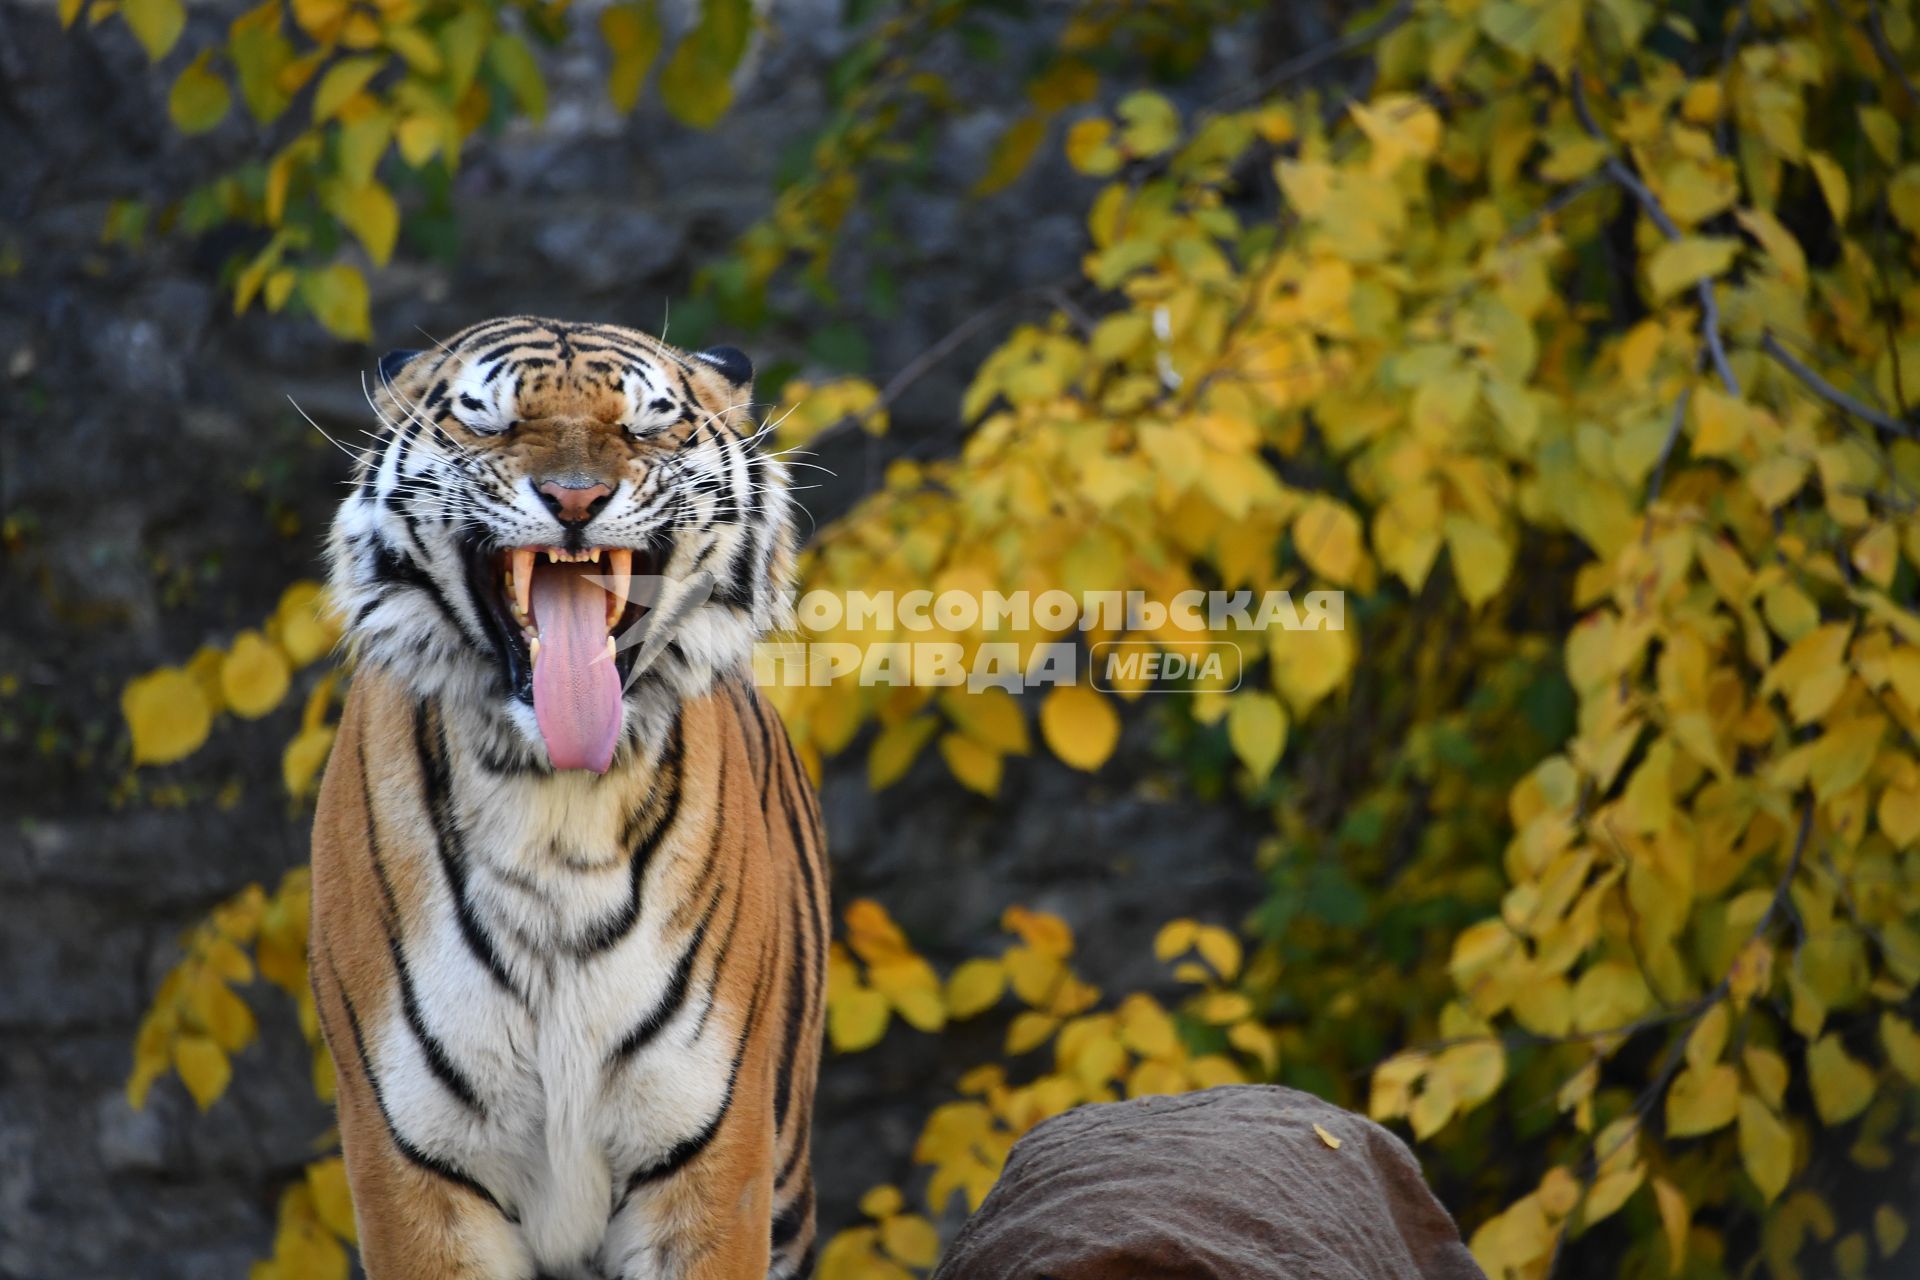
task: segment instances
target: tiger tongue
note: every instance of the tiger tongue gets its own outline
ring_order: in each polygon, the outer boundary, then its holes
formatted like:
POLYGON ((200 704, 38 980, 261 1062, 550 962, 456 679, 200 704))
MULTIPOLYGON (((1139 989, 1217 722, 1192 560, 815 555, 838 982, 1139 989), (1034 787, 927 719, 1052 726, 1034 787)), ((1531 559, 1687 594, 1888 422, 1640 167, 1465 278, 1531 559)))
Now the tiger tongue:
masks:
POLYGON ((619 676, 608 649, 607 590, 592 580, 600 570, 595 564, 537 561, 531 576, 530 605, 540 638, 532 675, 535 715, 554 769, 584 768, 603 774, 609 766, 620 731, 623 710, 619 676))

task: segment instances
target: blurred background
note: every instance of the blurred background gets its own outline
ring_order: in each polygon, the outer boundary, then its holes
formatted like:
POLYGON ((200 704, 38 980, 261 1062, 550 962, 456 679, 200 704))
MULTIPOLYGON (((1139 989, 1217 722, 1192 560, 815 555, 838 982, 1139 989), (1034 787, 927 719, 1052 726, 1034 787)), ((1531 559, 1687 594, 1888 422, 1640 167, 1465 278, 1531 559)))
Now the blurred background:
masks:
MULTIPOLYGON (((1073 282, 1085 201, 1063 160, 1044 156, 1004 200, 973 200, 967 189, 1021 109, 1023 75, 1058 23, 986 12, 977 53, 947 49, 935 60, 961 100, 922 147, 934 174, 889 196, 885 233, 860 217, 843 232, 835 302, 785 280, 751 328, 691 302, 693 277, 762 217, 829 117, 829 75, 865 32, 834 0, 769 6, 730 111, 709 130, 682 123, 651 96, 625 114, 608 102, 606 48, 588 33, 542 56, 547 116, 475 135, 440 204, 372 280, 373 342, 342 341, 306 315, 235 314, 223 270, 247 236, 231 226, 194 235, 158 226, 164 209, 266 148, 271 132, 236 111, 210 135, 184 138, 167 115, 174 60, 155 68, 121 23, 64 31, 53 3, 8 0, 0 15, 0 163, 6 266, 0 285, 8 621, 1 639, 5 820, 0 860, 0 1275, 240 1277, 271 1248, 277 1202, 331 1122, 311 1085, 290 1002, 255 1000, 264 1030, 211 1118, 174 1084, 136 1113, 124 1096, 135 1029, 190 926, 235 889, 305 862, 310 807, 288 799, 276 766, 299 710, 226 725, 192 761, 129 793, 120 692, 128 679, 258 624, 290 581, 323 577, 319 550, 350 461, 321 434, 351 443, 373 423, 361 386, 379 352, 426 344, 480 318, 519 312, 630 324, 687 344, 740 344, 763 372, 898 372, 983 311, 1020 319, 1017 292, 1073 282), (129 239, 102 236, 116 211, 143 224, 129 239)), ((1255 893, 1256 818, 1132 793, 1124 778, 1093 792, 1045 761, 993 807, 954 786, 934 760, 877 796, 855 754, 823 780, 839 901, 876 893, 931 954, 963 955, 1013 901, 1061 911, 1110 973, 1152 977, 1151 938, 1170 901, 1226 919, 1255 893)), ((817 1142, 824 1225, 845 1225, 866 1188, 901 1173, 927 1107, 994 1038, 984 1027, 969 1052, 912 1035, 840 1064, 825 1083, 817 1142)), ((889 458, 913 449, 951 449, 959 392, 1001 331, 977 322, 891 406, 892 430, 826 445, 799 498, 817 524, 843 514, 889 458)), ((1332 13, 1245 18, 1205 52, 1212 73, 1239 79, 1320 34, 1332 13)), ((242 5, 192 4, 182 44, 219 40, 242 5)), ((602 6, 573 6, 585 33, 602 6)))
POLYGON ((377 357, 513 311, 617 323, 750 352, 817 538, 811 585, 904 587, 999 565, 1001 584, 1347 590, 1347 638, 1270 658, 1241 693, 973 708, 958 699, 793 695, 785 710, 821 783, 844 937, 815 1145, 827 1277, 919 1275, 1030 1124, 1073 1103, 1255 1079, 1290 1083, 1401 1126, 1491 1275, 1911 1275, 1920 965, 1920 775, 1913 763, 1917 463, 1904 388, 1920 385, 1912 6, 1532 0, 1270 5, 1227 0, 625 2, 0 0, 0 468, 7 604, 0 653, 0 1277, 343 1276, 351 1239, 300 991, 309 795, 339 696, 311 589, 377 357))

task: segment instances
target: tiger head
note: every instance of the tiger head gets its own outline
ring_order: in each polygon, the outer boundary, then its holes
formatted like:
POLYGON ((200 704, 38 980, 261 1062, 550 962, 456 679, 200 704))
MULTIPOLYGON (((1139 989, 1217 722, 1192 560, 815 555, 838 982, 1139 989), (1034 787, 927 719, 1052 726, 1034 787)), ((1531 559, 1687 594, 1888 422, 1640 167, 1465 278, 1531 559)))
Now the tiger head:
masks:
POLYGON ((795 560, 784 467, 761 451, 749 405, 752 365, 732 347, 687 353, 635 330, 512 316, 469 327, 432 351, 395 352, 382 360, 372 402, 381 426, 359 459, 330 538, 331 582, 357 661, 387 669, 420 695, 440 698, 487 737, 484 748, 494 760, 605 773, 621 745, 662 727, 679 701, 703 692, 716 675, 742 669, 757 638, 785 621, 795 560))

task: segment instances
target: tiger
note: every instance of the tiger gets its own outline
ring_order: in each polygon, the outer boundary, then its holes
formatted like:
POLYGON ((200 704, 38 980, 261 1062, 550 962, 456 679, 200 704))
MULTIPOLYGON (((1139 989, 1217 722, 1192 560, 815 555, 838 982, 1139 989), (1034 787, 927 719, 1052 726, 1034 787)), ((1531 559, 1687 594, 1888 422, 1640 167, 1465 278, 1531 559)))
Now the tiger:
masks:
POLYGON ((828 875, 818 797, 779 717, 750 678, 753 645, 788 622, 798 554, 785 466, 754 426, 751 360, 732 347, 686 352, 633 328, 515 316, 479 323, 428 349, 390 353, 365 391, 376 415, 327 539, 330 596, 342 616, 353 675, 320 790, 313 827, 310 970, 320 1029, 335 1070, 339 1137, 369 1280, 631 1280, 801 1276, 812 1269, 816 1223, 810 1149, 826 980, 828 875))

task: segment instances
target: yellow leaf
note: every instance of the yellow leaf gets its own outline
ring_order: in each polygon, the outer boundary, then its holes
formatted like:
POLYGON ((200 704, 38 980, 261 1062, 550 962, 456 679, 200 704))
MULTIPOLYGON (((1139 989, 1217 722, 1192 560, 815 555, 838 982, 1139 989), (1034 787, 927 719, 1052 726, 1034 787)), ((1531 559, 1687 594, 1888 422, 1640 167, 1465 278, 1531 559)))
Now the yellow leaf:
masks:
POLYGON ((1105 176, 1116 172, 1124 162, 1125 156, 1113 142, 1112 123, 1106 119, 1092 118, 1079 121, 1068 129, 1064 149, 1070 164, 1077 170, 1091 176, 1105 176))
POLYGON ((920 985, 899 984, 888 980, 886 968, 877 966, 871 972, 876 989, 881 990, 894 1010, 910 1025, 924 1032, 937 1032, 945 1026, 946 1010, 937 988, 920 985))
POLYGON ((174 123, 183 133, 194 134, 205 132, 217 126, 227 113, 231 104, 231 95, 225 81, 209 69, 212 52, 210 47, 180 72, 169 93, 169 114, 174 123))
POLYGON ((1692 405, 1696 428, 1693 441, 1694 451, 1702 456, 1732 456, 1764 420, 1764 415, 1740 400, 1709 387, 1703 387, 1694 396, 1692 405))
POLYGON ((332 64, 321 78, 314 95, 312 117, 315 124, 320 124, 336 115, 346 103, 360 93, 372 78, 388 64, 384 57, 367 55, 343 58, 332 64))
POLYGON ((235 714, 248 719, 256 719, 267 714, 280 704, 289 689, 290 673, 285 654, 257 631, 247 630, 237 635, 222 665, 221 680, 225 703, 235 714))
POLYGON ((1648 279, 1655 301, 1664 301, 1701 280, 1720 276, 1730 267, 1740 248, 1740 241, 1729 237, 1684 236, 1680 239, 1663 243, 1652 255, 1648 265, 1648 279))
POLYGON ((1787 1128, 1762 1101, 1750 1094, 1742 1094, 1738 1108, 1738 1142, 1744 1167, 1766 1201, 1770 1203, 1782 1193, 1791 1177, 1793 1158, 1793 1140, 1787 1128))
POLYGON ((1889 1064, 1911 1083, 1920 1085, 1920 1035, 1908 1021, 1889 1011, 1882 1013, 1879 1028, 1889 1064))
POLYGON ((662 42, 662 33, 655 5, 652 0, 615 4, 601 12, 600 30, 613 56, 608 82, 608 95, 614 107, 623 114, 632 110, 637 103, 646 77, 658 55, 662 42))
POLYGON ((1425 160, 1434 155, 1441 137, 1442 125, 1438 113, 1424 99, 1408 94, 1390 94, 1377 99, 1371 104, 1354 103, 1350 108, 1355 120, 1372 144, 1371 170, 1377 176, 1389 176, 1408 159, 1425 160))
POLYGON ((198 1022, 218 1047, 230 1054, 245 1048, 257 1036, 257 1024, 250 1009, 232 990, 210 973, 204 973, 194 992, 194 1004, 198 1022))
POLYGON ((1772 214, 1759 210, 1737 209, 1733 215, 1742 227, 1758 241, 1775 269, 1786 282, 1802 289, 1807 281, 1807 266, 1804 252, 1795 238, 1772 214))
POLYGON ((356 1240, 355 1219, 343 1160, 339 1157, 331 1157, 309 1165, 306 1171, 306 1181, 316 1213, 322 1223, 345 1241, 352 1243, 356 1240))
POLYGON ((1252 1022, 1242 1022, 1228 1029, 1227 1039, 1235 1048, 1258 1059, 1263 1071, 1270 1077, 1277 1072, 1280 1060, 1279 1037, 1271 1030, 1252 1022))
POLYGON ((1445 536, 1455 576, 1463 596, 1469 604, 1476 607, 1490 599, 1501 589, 1510 574, 1514 549, 1502 535, 1465 516, 1448 516, 1444 523, 1445 536))
POLYGON ((1164 963, 1188 951, 1193 949, 1199 926, 1197 922, 1187 919, 1176 919, 1162 926, 1156 935, 1154 946, 1156 958, 1164 963))
POLYGON ((1303 506, 1292 525, 1292 536, 1295 548, 1303 561, 1319 576, 1336 585, 1351 585, 1359 575, 1365 558, 1362 542, 1362 527, 1356 515, 1345 504, 1317 494, 1303 506))
POLYGON ((1041 955, 1062 960, 1071 955, 1074 947, 1072 931, 1063 919, 1052 913, 1034 911, 1016 904, 1008 907, 1001 915, 1001 929, 1015 934, 1031 949, 1041 955))
POLYGON ((121 0, 121 14, 145 50, 151 62, 158 62, 172 49, 184 29, 185 21, 184 5, 179 0, 121 0))
POLYGON ((1685 1194, 1664 1178, 1655 1177, 1652 1182, 1668 1251, 1668 1275, 1677 1277, 1682 1271, 1687 1255, 1691 1221, 1691 1213, 1685 1194))
POLYGON ((311 794, 328 755, 335 735, 335 730, 327 725, 303 730, 289 742, 283 755, 282 764, 283 783, 290 796, 300 800, 311 794))
POLYGON ((890 1184, 882 1184, 869 1190, 859 1201, 860 1212, 870 1218, 883 1219, 899 1213, 904 1209, 904 1198, 898 1188, 890 1184))
POLYGON ((1584 1217, 1586 1224, 1591 1225, 1600 1221, 1617 1211, 1642 1184, 1645 1177, 1645 1166, 1636 1164, 1626 1169, 1602 1173, 1596 1179, 1588 1191, 1584 1205, 1584 1217))
POLYGON ((1131 1051, 1144 1057, 1172 1057, 1179 1051, 1180 1042, 1174 1022, 1157 1001, 1144 994, 1136 994, 1124 1000, 1118 1010, 1121 1043, 1131 1051))
POLYGON ((188 1033, 175 1038, 172 1050, 174 1067, 194 1098, 200 1110, 205 1111, 226 1089, 231 1077, 231 1067, 227 1056, 212 1039, 204 1035, 188 1033))
POLYGON ((386 188, 376 181, 370 181, 357 189, 337 189, 330 194, 328 210, 357 237, 376 266, 385 266, 390 258, 397 240, 400 222, 398 205, 386 188))
POLYGON ((496 32, 487 50, 487 65, 513 95, 520 109, 536 123, 544 120, 546 112, 546 86, 539 65, 527 43, 523 40, 505 32, 496 32))
POLYGON ((930 715, 919 715, 895 723, 882 730, 872 743, 868 758, 868 784, 871 789, 877 791, 891 785, 904 775, 926 743, 938 729, 938 722, 930 715))
POLYGON ((1890 166, 1899 164, 1901 131, 1898 123, 1890 113, 1880 106, 1872 105, 1863 105, 1858 108, 1858 116, 1862 131, 1884 163, 1890 166))
POLYGON ((1015 121, 997 140, 985 170, 972 189, 972 194, 978 197, 992 195, 1010 186, 1026 171, 1046 131, 1045 121, 1037 115, 1028 114, 1015 121))
POLYGON ((1653 999, 1644 979, 1634 965, 1619 961, 1606 961, 1595 965, 1582 974, 1575 987, 1574 1000, 1576 1028, 1583 1032, 1603 1031, 1628 1025, 1646 1011, 1653 999))
POLYGON ((1675 1078, 1666 1098, 1666 1122, 1670 1136, 1680 1138, 1695 1136, 1715 1131, 1734 1121, 1740 1096, 1738 1073, 1730 1065, 1716 1064, 1702 1069, 1691 1066, 1681 1071, 1675 1078))
POLYGON ((1843 227, 1847 220, 1850 208, 1850 190, 1847 176, 1839 164, 1830 156, 1823 152, 1808 153, 1807 162, 1813 171, 1836 227, 1843 227))
POLYGON ((1214 990, 1203 993, 1193 998, 1186 1007, 1192 1015, 1212 1025, 1226 1025, 1251 1016, 1253 1007, 1248 997, 1237 991, 1214 990))
POLYGON ((165 668, 129 682, 122 694, 121 707, 131 734, 133 764, 169 764, 193 753, 206 740, 211 724, 211 710, 198 682, 186 672, 175 668, 165 668))
POLYGON ((1452 1084, 1454 1093, 1461 1105, 1471 1107, 1493 1096, 1506 1076, 1506 1062, 1503 1045, 1496 1039, 1476 1039, 1448 1047, 1437 1058, 1431 1070, 1447 1074, 1452 1084))
POLYGON ((1685 1057, 1688 1065, 1702 1072, 1718 1061, 1725 1046, 1731 1024, 1731 1016, 1725 1003, 1721 1001, 1708 1010, 1690 1032, 1685 1048, 1685 1057))
POLYGON ((929 1268, 936 1262, 939 1249, 939 1236, 930 1222, 917 1215, 897 1215, 887 1219, 880 1227, 881 1241, 887 1252, 900 1262, 912 1267, 929 1268))
POLYGON ((1003 955, 1002 964, 1015 995, 1031 1006, 1042 1007, 1048 1003, 1062 977, 1063 965, 1059 958, 1028 946, 1010 947, 1003 955))
POLYGON ((1136 91, 1123 98, 1117 106, 1116 113, 1123 123, 1120 133, 1120 143, 1132 158, 1143 158, 1157 155, 1172 146, 1179 138, 1180 120, 1177 108, 1164 96, 1148 91, 1136 91))
POLYGON ((1315 1123, 1312 1128, 1324 1145, 1333 1150, 1338 1150, 1342 1145, 1342 1140, 1336 1137, 1319 1123, 1315 1123))
POLYGON ((1203 925, 1196 930, 1195 945, 1202 956, 1222 980, 1230 982, 1237 976, 1242 956, 1242 950, 1238 939, 1228 931, 1217 926, 1203 925))
POLYGON ((364 279, 356 268, 346 263, 335 263, 322 268, 302 272, 300 293, 316 320, 331 333, 345 339, 369 341, 371 337, 368 290, 364 279))
POLYGON ((1127 1094, 1130 1099, 1154 1095, 1169 1095, 1185 1092, 1188 1086, 1186 1076, 1173 1064, 1148 1060, 1137 1065, 1127 1079, 1127 1094))
POLYGON ((1875 1240, 1882 1257, 1887 1258, 1898 1252, 1908 1233, 1908 1228, 1904 1217, 1890 1205, 1882 1204, 1876 1208, 1873 1220, 1875 1240))
POLYGON ((1855 542, 1850 558, 1855 567, 1866 577, 1884 590, 1889 587, 1898 565, 1898 538, 1895 528, 1889 524, 1878 524, 1855 542))
POLYGON ((1018 1014, 1009 1025, 1005 1050, 1008 1055, 1017 1055, 1029 1052, 1044 1043, 1058 1027, 1058 1019, 1050 1015, 1032 1011, 1018 1014))
POLYGON ((341 620, 328 601, 324 588, 317 582, 299 580, 285 589, 276 607, 269 632, 279 643, 296 669, 306 666, 326 653, 340 639, 341 620))
POLYGON ((1228 739, 1235 753, 1246 766, 1257 783, 1264 783, 1271 774, 1283 751, 1287 730, 1287 717, 1277 698, 1265 692, 1244 692, 1233 696, 1227 720, 1228 739))
POLYGON ((1439 1130, 1452 1118, 1457 1106, 1449 1077, 1431 1073, 1423 1079, 1421 1092, 1412 1100, 1407 1113, 1410 1126, 1417 1140, 1423 1140, 1439 1130))
POLYGON ((413 26, 389 26, 384 34, 387 45, 402 56, 410 68, 424 76, 437 76, 445 66, 438 47, 429 36, 413 26))
POLYGON ((1006 973, 1001 964, 991 959, 971 959, 956 967, 947 980, 946 999, 952 1017, 963 1019, 977 1015, 997 1003, 1006 988, 1006 973))
POLYGON ((1785 692, 1796 725, 1806 725, 1823 717, 1844 690, 1851 672, 1844 658, 1853 627, 1849 622, 1821 626, 1803 635, 1789 647, 1766 673, 1760 687, 1761 693, 1785 692))
POLYGON ((1090 772, 1099 768, 1112 754, 1119 738, 1120 720, 1109 699, 1087 687, 1079 685, 1062 685, 1051 690, 1041 707, 1040 718, 1043 737, 1056 756, 1074 768, 1090 772))
POLYGON ((958 733, 948 733, 942 736, 939 746, 942 755, 956 779, 971 790, 988 797, 996 795, 1001 778, 1003 756, 968 736, 958 733))
POLYGON ((1873 1099, 1876 1083, 1874 1072, 1847 1054, 1844 1044, 1836 1034, 1826 1034, 1807 1049, 1806 1060, 1808 1077, 1816 1108, 1824 1125, 1833 1126, 1857 1116, 1873 1099))
POLYGON ((1905 849, 1920 838, 1920 777, 1910 777, 1888 784, 1882 792, 1875 813, 1880 828, 1898 848, 1905 849))
POLYGON ((403 158, 409 166, 417 169, 429 161, 440 149, 445 133, 441 122, 430 115, 415 114, 407 117, 396 127, 395 140, 403 158))
POLYGON ((840 1052, 855 1052, 872 1046, 883 1036, 890 1017, 890 1005, 882 993, 866 988, 858 988, 829 1003, 829 1034, 834 1047, 840 1052))
POLYGON ((1031 750, 1031 742, 1025 717, 1017 700, 1003 688, 991 687, 976 693, 951 692, 951 696, 942 695, 941 704, 951 718, 972 738, 999 753, 1026 754, 1031 750))

